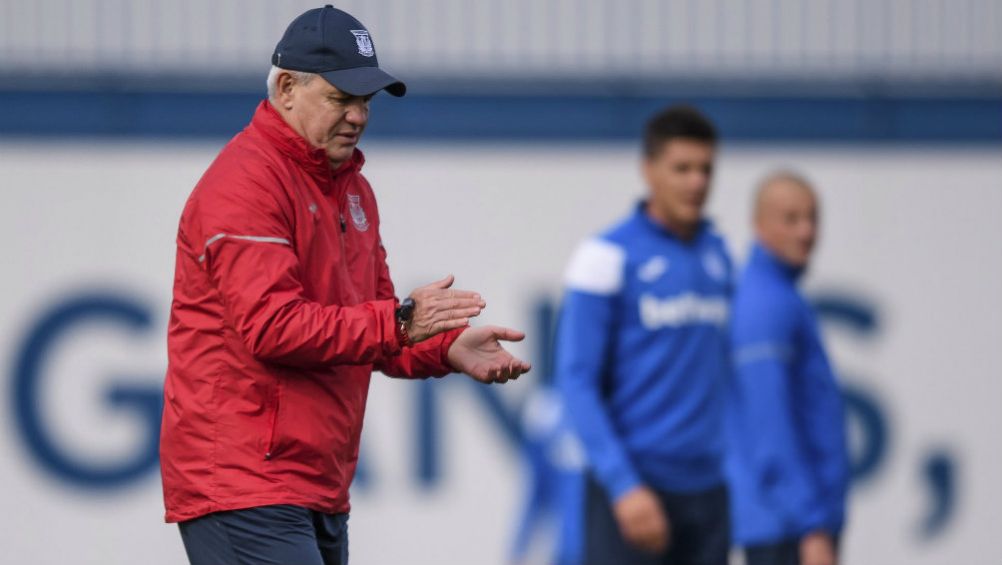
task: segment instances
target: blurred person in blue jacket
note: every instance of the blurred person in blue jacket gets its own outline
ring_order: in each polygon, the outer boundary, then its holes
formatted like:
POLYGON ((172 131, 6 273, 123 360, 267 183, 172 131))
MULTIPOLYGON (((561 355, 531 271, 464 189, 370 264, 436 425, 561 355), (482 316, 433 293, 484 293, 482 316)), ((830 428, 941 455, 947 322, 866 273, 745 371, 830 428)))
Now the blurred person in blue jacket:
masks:
POLYGON ((584 449, 587 471, 583 492, 584 563, 598 565, 641 564, 726 565, 730 541, 727 491, 723 472, 725 387, 730 371, 727 323, 732 280, 731 263, 723 241, 702 213, 710 192, 717 138, 714 126, 698 111, 689 107, 671 107, 654 116, 645 127, 643 171, 649 194, 625 219, 582 243, 571 258, 565 280, 565 296, 558 330, 556 372, 566 414, 584 449))
POLYGON ((837 542, 843 526, 849 472, 842 398, 824 348, 813 311, 796 286, 809 263, 818 232, 818 200, 808 181, 793 172, 776 172, 760 183, 755 202, 754 222, 757 239, 735 293, 732 316, 732 335, 735 378, 728 399, 729 448, 727 467, 730 478, 734 542, 744 548, 748 565, 834 565, 837 561, 837 542))

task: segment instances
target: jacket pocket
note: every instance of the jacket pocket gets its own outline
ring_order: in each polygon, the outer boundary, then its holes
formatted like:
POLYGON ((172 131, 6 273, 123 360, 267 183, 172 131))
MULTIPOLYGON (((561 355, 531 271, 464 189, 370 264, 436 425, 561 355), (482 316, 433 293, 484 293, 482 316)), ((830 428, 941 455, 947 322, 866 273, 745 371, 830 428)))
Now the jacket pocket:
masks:
POLYGON ((271 399, 271 408, 268 420, 268 425, 265 440, 265 445, 264 460, 272 460, 274 452, 276 446, 276 431, 281 404, 282 388, 280 379, 275 386, 274 393, 271 399))

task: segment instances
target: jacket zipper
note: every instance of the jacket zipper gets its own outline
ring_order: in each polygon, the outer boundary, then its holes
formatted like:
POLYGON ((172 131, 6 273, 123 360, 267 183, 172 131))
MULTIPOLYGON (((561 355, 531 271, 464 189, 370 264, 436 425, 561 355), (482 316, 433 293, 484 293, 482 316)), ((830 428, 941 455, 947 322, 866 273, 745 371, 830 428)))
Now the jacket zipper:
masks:
MULTIPOLYGON (((339 186, 333 175, 333 171, 329 170, 329 178, 338 208, 338 219, 340 226, 340 232, 338 237, 341 254, 341 260, 340 262, 345 282, 353 297, 355 296, 354 288, 351 282, 351 275, 347 263, 348 263, 345 242, 347 231, 347 223, 344 213, 344 209, 347 202, 347 186, 339 186)), ((343 181, 341 184, 346 185, 343 181)))

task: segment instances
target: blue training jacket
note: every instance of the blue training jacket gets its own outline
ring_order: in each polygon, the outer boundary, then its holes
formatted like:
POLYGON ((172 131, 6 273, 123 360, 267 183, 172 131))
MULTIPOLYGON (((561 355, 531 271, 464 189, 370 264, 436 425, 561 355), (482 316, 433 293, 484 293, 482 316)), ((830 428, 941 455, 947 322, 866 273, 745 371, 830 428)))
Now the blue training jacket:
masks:
POLYGON ((584 447, 586 463, 613 500, 640 484, 667 492, 692 492, 717 486, 723 482, 724 394, 730 368, 727 324, 732 278, 731 262, 722 240, 705 220, 691 242, 682 241, 647 216, 642 202, 630 217, 579 246, 569 265, 557 341, 556 376, 570 422, 584 447))
POLYGON ((842 529, 849 475, 842 398, 822 343, 812 309, 797 290, 796 283, 802 271, 786 265, 760 245, 755 245, 737 288, 733 304, 732 331, 735 378, 728 395, 728 433, 730 445, 727 468, 730 485, 734 542, 740 545, 753 545, 793 539, 820 528, 836 534, 842 529))

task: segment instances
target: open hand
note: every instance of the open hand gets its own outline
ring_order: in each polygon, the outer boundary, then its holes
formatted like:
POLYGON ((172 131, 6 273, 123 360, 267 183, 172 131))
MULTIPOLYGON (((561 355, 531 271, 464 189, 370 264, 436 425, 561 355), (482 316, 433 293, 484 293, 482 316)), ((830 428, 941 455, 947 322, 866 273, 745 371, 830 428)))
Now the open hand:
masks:
POLYGON ((463 331, 450 347, 447 355, 449 363, 457 370, 462 372, 481 382, 488 383, 503 383, 516 378, 532 369, 530 364, 514 357, 501 346, 500 341, 520 341, 525 337, 523 333, 511 329, 494 326, 483 327, 472 327, 463 331))
POLYGON ((439 333, 468 325, 469 319, 480 314, 486 303, 478 293, 470 291, 450 289, 455 279, 451 274, 443 279, 414 290, 409 296, 415 301, 415 307, 407 332, 412 343, 418 343, 439 333))
POLYGON ((631 544, 644 551, 651 553, 661 553, 667 550, 670 540, 670 526, 668 518, 662 507, 657 495, 650 489, 644 486, 639 486, 629 491, 616 500, 613 506, 614 515, 624 539, 631 544))

